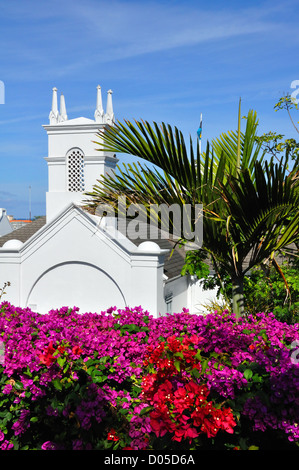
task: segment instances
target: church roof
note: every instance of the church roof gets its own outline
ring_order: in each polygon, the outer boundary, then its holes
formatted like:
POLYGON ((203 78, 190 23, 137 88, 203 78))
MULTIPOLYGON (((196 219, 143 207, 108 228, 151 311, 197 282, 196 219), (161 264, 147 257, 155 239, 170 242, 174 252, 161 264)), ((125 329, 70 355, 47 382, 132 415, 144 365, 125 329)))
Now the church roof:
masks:
MULTIPOLYGON (((164 271, 169 280, 180 275, 184 262, 186 252, 174 244, 176 243, 166 238, 160 237, 151 240, 159 245, 160 248, 169 250, 169 254, 165 256, 164 271)), ((40 229, 46 224, 46 216, 42 216, 31 222, 1 237, 0 238, 0 249, 8 240, 18 240, 24 243, 28 240, 40 229)), ((142 241, 149 240, 149 227, 147 224, 139 225, 139 233, 142 239, 130 239, 137 247, 142 241)), ((295 254, 299 251, 296 246, 293 244, 288 247, 288 252, 295 254)), ((279 264, 283 262, 285 258, 282 254, 276 257, 279 264)), ((127 236, 127 232, 123 234, 127 236)))
POLYGON ((11 240, 16 239, 24 243, 42 227, 46 224, 46 218, 47 217, 43 216, 38 218, 30 223, 27 223, 21 227, 1 237, 0 238, 0 247, 2 247, 7 241, 11 240))

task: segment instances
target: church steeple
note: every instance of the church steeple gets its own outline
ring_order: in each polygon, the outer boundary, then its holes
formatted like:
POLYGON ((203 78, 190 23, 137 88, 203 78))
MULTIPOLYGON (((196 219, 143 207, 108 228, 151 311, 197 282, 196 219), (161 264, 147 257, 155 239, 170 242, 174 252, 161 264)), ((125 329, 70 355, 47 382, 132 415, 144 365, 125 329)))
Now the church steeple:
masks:
POLYGON ((112 96, 112 91, 110 88, 107 93, 107 100, 106 111, 105 120, 107 124, 113 124, 115 120, 113 111, 112 96))
POLYGON ((101 87, 99 84, 97 87, 97 101, 96 108, 94 116, 95 117, 95 121, 100 123, 104 123, 104 112, 102 102, 101 87))
POLYGON ((62 122, 67 121, 68 118, 66 110, 65 99, 63 94, 61 94, 60 99, 60 111, 59 122, 62 122))
POLYGON ((94 142, 99 140, 98 133, 108 125, 114 125, 114 116, 112 104, 112 91, 108 90, 107 109, 104 114, 101 93, 101 87, 97 86, 97 101, 94 119, 82 117, 68 119, 66 109, 64 95, 60 95, 60 113, 57 107, 57 88, 53 88, 52 107, 49 117, 51 123, 44 126, 48 136, 48 155, 46 159, 48 166, 48 188, 46 199, 47 221, 52 219, 56 215, 67 205, 72 202, 79 205, 86 199, 85 193, 93 191, 93 186, 100 180, 102 176, 114 171, 118 161, 112 152, 99 151, 98 147, 94 142))
POLYGON ((59 117, 57 99, 57 89, 55 86, 52 90, 52 108, 50 112, 49 117, 50 124, 56 124, 58 121, 59 117))

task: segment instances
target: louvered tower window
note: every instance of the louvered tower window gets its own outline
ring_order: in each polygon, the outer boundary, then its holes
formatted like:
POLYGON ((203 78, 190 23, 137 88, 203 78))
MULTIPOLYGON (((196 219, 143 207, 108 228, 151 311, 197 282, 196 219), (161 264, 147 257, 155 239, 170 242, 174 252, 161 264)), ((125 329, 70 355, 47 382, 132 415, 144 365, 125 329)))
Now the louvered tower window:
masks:
POLYGON ((80 192, 84 191, 84 155, 80 149, 72 149, 67 156, 67 190, 71 192, 80 192))

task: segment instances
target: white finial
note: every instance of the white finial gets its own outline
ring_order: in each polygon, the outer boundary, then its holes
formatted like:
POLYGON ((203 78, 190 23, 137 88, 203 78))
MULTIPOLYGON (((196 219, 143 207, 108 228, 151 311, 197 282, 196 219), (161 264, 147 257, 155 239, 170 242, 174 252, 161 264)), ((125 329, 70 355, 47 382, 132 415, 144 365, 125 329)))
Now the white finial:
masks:
POLYGON ((106 123, 109 124, 113 124, 115 119, 114 117, 112 101, 112 90, 108 90, 107 95, 108 93, 107 99, 106 116, 106 123))
POLYGON ((95 119, 96 122, 103 123, 104 119, 104 112, 102 104, 101 86, 99 84, 97 87, 97 103, 95 113, 94 115, 95 119))
POLYGON ((62 122, 67 120, 68 118, 66 111, 65 99, 63 94, 61 94, 60 99, 60 111, 59 122, 62 122))
POLYGON ((58 111, 57 98, 57 88, 55 87, 53 88, 52 101, 52 108, 49 115, 50 124, 56 124, 58 121, 59 115, 58 111))

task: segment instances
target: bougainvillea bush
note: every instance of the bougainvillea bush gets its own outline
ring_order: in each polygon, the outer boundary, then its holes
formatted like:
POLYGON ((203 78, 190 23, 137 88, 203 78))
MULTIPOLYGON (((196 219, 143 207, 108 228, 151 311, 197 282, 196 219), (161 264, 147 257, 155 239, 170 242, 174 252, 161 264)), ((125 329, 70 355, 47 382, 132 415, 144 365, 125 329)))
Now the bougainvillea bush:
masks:
POLYGON ((299 340, 298 324, 290 325, 277 321, 272 314, 261 314, 237 319, 226 311, 203 316, 193 315, 186 312, 154 318, 140 307, 118 311, 115 307, 99 313, 80 313, 78 308, 62 308, 43 315, 3 302, 0 306, 0 391, 0 449, 88 450, 121 449, 144 450, 267 449, 299 449, 299 367, 297 359, 299 340))

